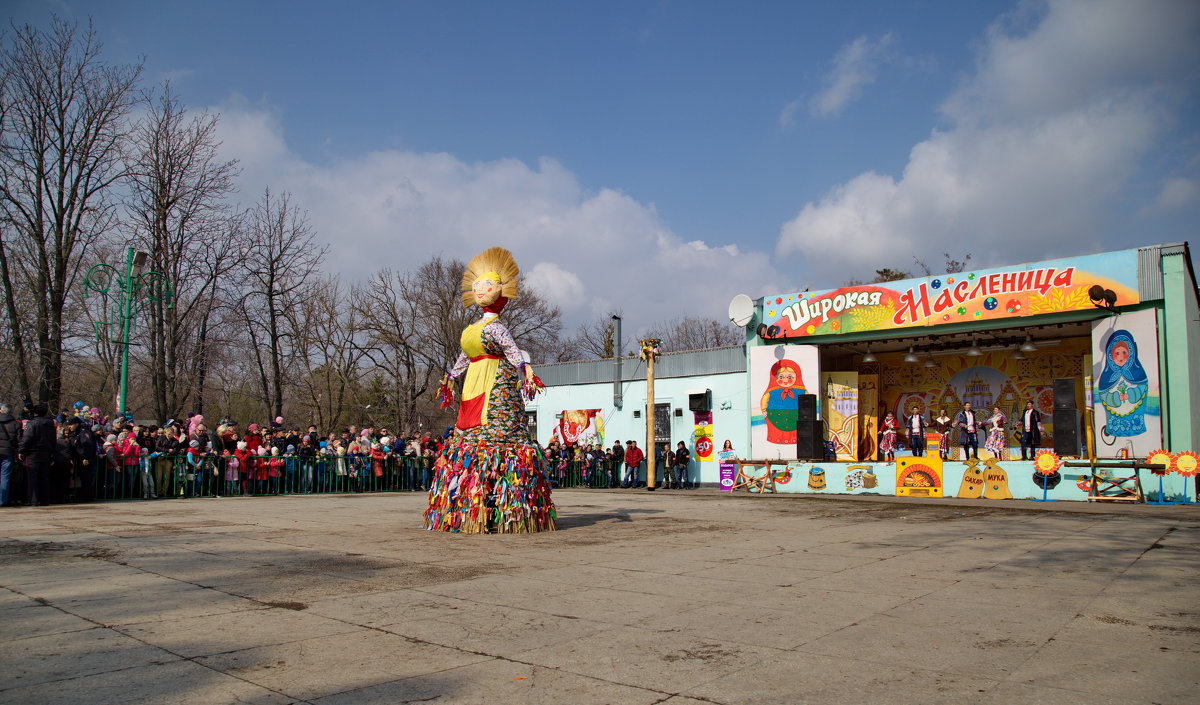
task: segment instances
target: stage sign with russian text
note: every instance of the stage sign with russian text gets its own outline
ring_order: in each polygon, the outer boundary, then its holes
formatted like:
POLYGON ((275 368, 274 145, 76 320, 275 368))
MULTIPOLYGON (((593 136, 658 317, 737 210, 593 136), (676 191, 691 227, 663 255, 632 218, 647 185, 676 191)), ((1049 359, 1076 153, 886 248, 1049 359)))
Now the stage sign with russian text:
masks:
POLYGON ((780 327, 779 337, 813 336, 959 323, 1092 309, 1094 305, 1090 293, 1095 286, 1115 292, 1117 307, 1140 302, 1137 283, 1138 250, 1128 250, 993 269, 971 271, 876 284, 848 286, 830 290, 770 296, 763 298, 763 322, 780 327))

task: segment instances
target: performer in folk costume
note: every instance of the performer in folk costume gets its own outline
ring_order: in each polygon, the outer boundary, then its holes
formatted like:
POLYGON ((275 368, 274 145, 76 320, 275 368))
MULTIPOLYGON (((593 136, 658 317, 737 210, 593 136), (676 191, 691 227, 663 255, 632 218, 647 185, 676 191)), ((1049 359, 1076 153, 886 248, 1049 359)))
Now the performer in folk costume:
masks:
POLYGON ((894 461, 897 444, 897 431, 899 424, 892 411, 888 411, 885 417, 881 422, 881 428, 880 451, 886 461, 894 461))
POLYGON ((1006 427, 1007 420, 998 406, 994 407, 992 415, 987 420, 988 435, 985 441, 985 449, 991 452, 997 460, 1004 460, 1008 444, 1006 427))
POLYGON ((542 386, 499 318, 504 306, 517 296, 518 268, 509 251, 495 246, 474 257, 467 266, 462 281, 462 299, 465 309, 477 304, 482 310, 479 320, 465 328, 460 339, 462 352, 437 392, 444 408, 453 403, 452 380, 463 377, 462 395, 453 435, 435 462, 435 472, 423 525, 427 529, 468 533, 520 533, 555 530, 556 515, 545 474, 546 460, 539 446, 530 441, 524 425, 522 393, 531 398, 542 386))
POLYGON ((797 395, 807 394, 799 365, 790 359, 780 359, 770 367, 770 378, 767 389, 760 399, 760 408, 765 418, 767 427, 767 441, 776 444, 796 445, 797 439, 798 405, 797 395))
POLYGON ((933 420, 933 427, 936 432, 940 434, 939 444, 940 456, 944 460, 949 458, 950 443, 951 439, 950 432, 953 426, 951 417, 948 416, 947 410, 943 408, 940 412, 939 416, 933 420))
POLYGON ((912 414, 905 419, 905 424, 909 441, 909 446, 913 456, 924 456, 926 451, 926 441, 925 437, 926 429, 926 422, 918 404, 911 407, 912 414))
POLYGON ((964 404, 963 410, 958 413, 955 419, 955 424, 960 430, 960 442, 964 451, 964 459, 978 458, 978 437, 979 425, 976 413, 969 402, 964 404))
POLYGON ((1033 401, 1026 401, 1025 409, 1022 414, 1022 419, 1020 423, 1022 460, 1029 459, 1035 456, 1037 447, 1041 445, 1041 414, 1034 406, 1033 401))

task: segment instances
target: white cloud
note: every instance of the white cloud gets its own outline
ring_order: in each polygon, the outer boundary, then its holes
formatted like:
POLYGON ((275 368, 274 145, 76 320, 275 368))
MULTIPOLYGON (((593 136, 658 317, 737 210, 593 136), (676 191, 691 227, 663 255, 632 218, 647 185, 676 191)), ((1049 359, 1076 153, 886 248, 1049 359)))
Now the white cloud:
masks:
POLYGON ((1200 201, 1200 182, 1194 179, 1176 177, 1167 179, 1164 183, 1158 197, 1152 206, 1146 207, 1145 212, 1165 212, 1178 210, 1196 203, 1200 201))
POLYGON ((1063 0, 1048 3, 1029 27, 1013 28, 1020 18, 1006 17, 990 29, 975 71, 943 105, 951 126, 914 146, 900 178, 867 172, 831 189, 820 201, 808 204, 780 229, 779 254, 803 254, 828 272, 833 264, 843 280, 883 267, 910 268, 914 252, 940 264, 940 253, 971 254, 977 264, 997 264, 1097 248, 1096 238, 1140 163, 1171 125, 1172 109, 1179 95, 1195 86, 1179 86, 1196 64, 1198 4, 1163 1, 1154 4, 1063 0))
POLYGON ((886 59, 887 53, 894 41, 893 33, 886 33, 874 41, 864 35, 841 47, 835 56, 833 69, 825 79, 825 88, 811 99, 809 106, 810 112, 816 117, 832 117, 838 115, 853 101, 860 97, 865 86, 875 82, 878 66, 886 59))
POLYGON ((631 334, 659 320, 686 314, 723 319, 727 303, 737 292, 758 296, 786 286, 765 252, 743 252, 734 246, 683 241, 661 222, 653 207, 611 188, 592 193, 581 188, 574 175, 553 159, 541 159, 534 167, 514 158, 468 164, 449 154, 382 150, 323 166, 304 160, 286 148, 279 123, 261 108, 240 104, 219 108, 223 155, 242 160, 242 200, 249 205, 266 187, 291 193, 297 206, 307 210, 318 237, 332 245, 325 267, 353 282, 384 266, 404 270, 437 255, 467 259, 484 248, 498 244, 512 250, 532 286, 548 296, 567 316, 568 329, 589 316, 622 309, 631 334))
POLYGON ((1200 21, 1200 4, 1190 0, 1053 0, 1045 4, 1044 13, 1033 12, 1043 4, 1022 4, 1016 12, 1005 16, 991 26, 974 75, 942 107, 946 114, 959 121, 1020 119, 1069 111, 1109 95, 1125 101, 1149 93, 1152 87, 1178 79, 1194 78, 1195 67, 1200 60, 1197 26, 1200 21))
POLYGON ((562 307, 578 308, 578 304, 584 300, 585 288, 581 279, 574 273, 566 270, 552 262, 539 262, 526 272, 525 282, 543 297, 553 302, 561 302, 562 307))

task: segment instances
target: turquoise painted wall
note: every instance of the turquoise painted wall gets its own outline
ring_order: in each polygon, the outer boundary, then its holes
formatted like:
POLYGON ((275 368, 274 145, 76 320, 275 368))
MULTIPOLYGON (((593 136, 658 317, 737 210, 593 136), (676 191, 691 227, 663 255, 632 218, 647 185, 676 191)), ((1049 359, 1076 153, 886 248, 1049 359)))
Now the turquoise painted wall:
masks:
POLYGON ((1175 451, 1187 450, 1200 451, 1200 354, 1200 308, 1197 304, 1196 285, 1183 253, 1163 255, 1162 260, 1165 305, 1160 320, 1164 348, 1165 373, 1163 387, 1167 389, 1166 405, 1169 422, 1166 441, 1168 450, 1175 451))
MULTIPOLYGON (((748 382, 746 372, 702 376, 660 379, 655 382, 655 403, 671 403, 671 446, 683 439, 694 456, 689 478, 694 482, 718 483, 717 460, 701 463, 695 462, 695 449, 693 440, 694 414, 687 409, 689 391, 712 389, 713 429, 718 451, 726 439, 731 440, 738 454, 747 454, 749 446, 747 396, 748 382), (683 409, 682 417, 674 415, 674 409, 683 409)), ((555 415, 567 409, 601 409, 605 425, 605 445, 610 448, 615 441, 636 440, 645 451, 646 427, 645 411, 646 385, 643 379, 623 384, 624 399, 623 407, 617 410, 613 405, 613 386, 611 382, 591 384, 549 387, 525 408, 538 411, 537 440, 543 444, 548 443, 557 420, 555 415), (642 416, 634 419, 634 410, 641 410, 642 416)))

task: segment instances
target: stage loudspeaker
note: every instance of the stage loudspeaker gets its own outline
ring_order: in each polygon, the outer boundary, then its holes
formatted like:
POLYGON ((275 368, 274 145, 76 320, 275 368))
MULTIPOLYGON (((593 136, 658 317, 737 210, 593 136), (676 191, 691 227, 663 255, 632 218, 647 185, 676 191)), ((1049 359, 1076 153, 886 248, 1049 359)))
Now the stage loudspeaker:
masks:
POLYGON ((689 394, 688 409, 693 412, 704 412, 711 411, 711 390, 707 390, 703 392, 689 394))
POLYGON ((816 395, 811 394, 797 395, 798 403, 797 426, 797 459, 803 459, 824 460, 823 436, 821 422, 817 417, 816 406, 816 395))
POLYGON ((1076 380, 1073 378, 1056 378, 1053 382, 1054 404, 1054 409, 1076 409, 1076 380))
POLYGON ((1053 421, 1054 427, 1053 431, 1054 451, 1061 456, 1073 456, 1077 457, 1081 455, 1080 428, 1079 412, 1075 409, 1060 409, 1056 408, 1053 412, 1053 421))

